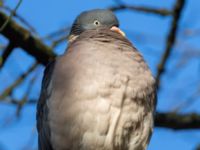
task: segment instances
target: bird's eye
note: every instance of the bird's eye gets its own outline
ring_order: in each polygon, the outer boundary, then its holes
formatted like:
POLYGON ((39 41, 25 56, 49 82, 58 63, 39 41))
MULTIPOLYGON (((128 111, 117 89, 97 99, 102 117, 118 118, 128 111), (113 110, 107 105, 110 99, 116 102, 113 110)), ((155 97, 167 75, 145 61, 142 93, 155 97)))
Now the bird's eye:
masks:
POLYGON ((99 26, 100 24, 101 23, 97 20, 95 20, 94 23, 94 25, 99 26))

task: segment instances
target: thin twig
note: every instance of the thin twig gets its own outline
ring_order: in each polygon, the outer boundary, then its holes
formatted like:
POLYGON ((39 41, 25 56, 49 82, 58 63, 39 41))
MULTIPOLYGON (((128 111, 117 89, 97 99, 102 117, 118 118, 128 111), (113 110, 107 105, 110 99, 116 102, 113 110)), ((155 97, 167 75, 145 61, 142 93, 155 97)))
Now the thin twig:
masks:
POLYGON ((142 12, 155 14, 163 16, 167 16, 172 15, 172 11, 165 9, 158 9, 152 8, 141 6, 131 6, 122 4, 118 6, 110 7, 109 9, 113 11, 118 11, 126 9, 136 11, 142 12))
POLYGON ((54 39, 54 38, 64 34, 64 35, 68 35, 67 34, 69 31, 71 27, 63 27, 65 28, 58 29, 58 30, 53 32, 42 38, 42 40, 50 40, 54 39))
MULTIPOLYGON (((55 58, 56 55, 51 48, 46 45, 39 39, 30 33, 31 32, 25 29, 25 28, 18 24, 12 19, 11 19, 5 28, 2 32, 2 35, 9 39, 10 41, 14 41, 17 45, 15 45, 21 48, 25 50, 24 51, 35 57, 39 63, 41 63, 44 65, 48 64, 49 61, 55 58)), ((8 16, 2 12, 0 12, 0 24, 4 22, 8 19, 8 16)))
POLYGON ((29 96, 32 90, 34 83, 36 79, 36 76, 38 75, 36 75, 30 80, 29 85, 22 99, 23 100, 18 101, 17 109, 16 113, 17 117, 19 117, 21 113, 21 111, 24 105, 27 103, 28 99, 29 96))
POLYGON ((179 22, 181 15, 181 13, 185 3, 185 0, 177 0, 175 5, 174 8, 173 19, 171 25, 170 31, 168 37, 167 36, 166 47, 164 53, 161 58, 160 63, 158 65, 158 71, 156 77, 157 88, 159 86, 160 78, 163 73, 164 73, 166 64, 169 57, 171 53, 176 39, 178 27, 179 22))
POLYGON ((4 92, 0 94, 0 101, 6 100, 5 99, 6 97, 10 95, 11 95, 12 91, 20 84, 21 84, 28 75, 35 70, 38 65, 38 63, 35 63, 24 73, 10 86, 3 91, 4 92))
POLYGON ((67 40, 68 35, 63 35, 65 36, 62 36, 59 38, 53 41, 51 45, 51 46, 54 50, 58 45, 67 40))
MULTIPOLYGON (((20 100, 12 98, 7 98, 9 99, 5 99, 7 100, 2 102, 4 103, 16 105, 18 105, 20 100)), ((29 100, 25 103, 28 104, 35 105, 38 101, 39 100, 33 99, 27 99, 29 100)))
MULTIPOLYGON (((29 22, 24 18, 18 14, 16 13, 18 12, 14 12, 13 17, 15 17, 22 23, 33 33, 37 35, 38 35, 38 34, 35 28, 29 24, 29 22)), ((11 13, 12 12, 14 11, 9 7, 7 6, 3 6, 2 8, 11 13)))
POLYGON ((200 87, 197 87, 197 88, 193 94, 189 97, 188 96, 187 100, 185 100, 180 103, 172 109, 172 112, 177 113, 182 109, 183 111, 184 107, 186 109, 190 107, 200 96, 200 87))
POLYGON ((8 23, 12 18, 13 16, 16 12, 22 2, 22 0, 19 0, 16 6, 12 12, 11 13, 9 17, 8 18, 0 28, 0 34, 2 32, 8 23))

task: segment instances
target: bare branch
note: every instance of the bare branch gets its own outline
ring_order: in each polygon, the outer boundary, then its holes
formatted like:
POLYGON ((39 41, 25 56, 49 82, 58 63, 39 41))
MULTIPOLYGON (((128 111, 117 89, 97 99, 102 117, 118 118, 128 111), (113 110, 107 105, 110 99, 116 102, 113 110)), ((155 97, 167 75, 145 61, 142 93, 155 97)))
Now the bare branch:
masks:
POLYGON ((174 45, 176 38, 178 27, 179 22, 181 15, 181 13, 185 3, 185 0, 177 0, 175 5, 174 8, 173 19, 171 25, 170 31, 168 36, 167 39, 166 44, 166 48, 158 66, 158 71, 156 76, 157 86, 158 87, 160 80, 161 75, 164 73, 166 64, 169 57, 172 51, 172 49, 174 45))
MULTIPOLYGON (((27 27, 31 32, 36 34, 37 35, 38 34, 35 28, 31 25, 29 23, 26 19, 21 16, 16 12, 14 12, 13 17, 15 17, 17 19, 27 27)), ((2 9, 4 9, 10 13, 14 11, 9 7, 7 6, 3 6, 2 9)))
POLYGON ((71 27, 65 27, 60 29, 59 29, 53 32, 42 38, 42 40, 51 40, 55 38, 56 37, 64 35, 66 36, 69 31, 70 31, 71 27))
MULTIPOLYGON (((20 101, 20 100, 12 98, 10 98, 7 100, 3 102, 6 103, 15 105, 19 105, 20 101)), ((30 104, 33 105, 31 104, 35 105, 36 105, 36 104, 38 100, 34 99, 28 99, 26 103, 26 104, 30 104)))
MULTIPOLYGON (((11 19, 7 25, 1 33, 11 41, 15 41, 15 42, 17 45, 16 46, 20 47, 26 51, 28 53, 36 58, 38 62, 39 62, 45 65, 56 56, 54 52, 53 54, 53 50, 44 44, 37 38, 32 35, 31 34, 30 32, 18 24, 13 20, 11 19)), ((1 12, 0 13, 0 24, 3 24, 8 18, 8 16, 1 12)))
POLYGON ((59 38, 53 41, 51 45, 52 48, 56 48, 56 47, 67 39, 68 35, 63 35, 65 36, 62 36, 59 38))
POLYGON ((199 144, 196 149, 196 150, 200 150, 200 144, 199 144))
POLYGON ((175 106, 172 110, 172 112, 176 112, 176 113, 180 111, 182 109, 183 111, 184 108, 188 108, 193 104, 194 104, 195 101, 198 100, 198 99, 200 95, 200 86, 198 86, 190 97, 186 98, 188 99, 183 101, 182 102, 175 106))
POLYGON ((1 8, 4 4, 4 1, 2 0, 0 0, 0 6, 1 8))
POLYGON ((21 113, 21 111, 23 107, 27 102, 28 100, 28 98, 32 90, 34 83, 36 79, 37 74, 36 76, 35 74, 34 78, 33 76, 29 83, 29 85, 25 93, 24 94, 23 98, 21 99, 23 100, 18 101, 16 115, 19 117, 21 113))
POLYGON ((2 101, 8 96, 9 96, 16 87, 23 82, 26 77, 32 72, 33 72, 38 65, 39 64, 35 63, 24 73, 10 86, 4 90, 4 91, 0 96, 0 101, 2 101))
POLYGON ((16 6, 12 12, 11 10, 11 13, 9 17, 7 19, 2 25, 0 28, 0 32, 2 32, 8 23, 10 21, 17 10, 22 2, 22 0, 19 0, 16 6))
POLYGON ((10 42, 5 49, 1 57, 0 58, 0 69, 1 69, 9 56, 15 47, 15 45, 11 42, 10 42))
POLYGON ((184 114, 168 113, 157 113, 156 116, 155 122, 155 126, 158 127, 170 128, 175 130, 190 129, 200 129, 200 115, 198 114, 193 113, 189 114, 184 114))
POLYGON ((152 8, 141 6, 132 6, 121 4, 121 5, 113 7, 108 8, 113 11, 118 11, 126 9, 136 11, 148 13, 150 13, 163 16, 167 16, 172 15, 172 11, 165 9, 158 9, 152 8))

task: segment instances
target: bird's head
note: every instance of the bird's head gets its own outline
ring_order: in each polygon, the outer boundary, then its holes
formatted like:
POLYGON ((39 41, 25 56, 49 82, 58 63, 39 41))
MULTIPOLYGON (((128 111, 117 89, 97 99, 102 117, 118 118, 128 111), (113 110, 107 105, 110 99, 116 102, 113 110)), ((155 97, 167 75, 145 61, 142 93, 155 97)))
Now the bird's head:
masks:
POLYGON ((75 37, 79 36, 82 32, 89 30, 103 28, 108 28, 112 30, 117 32, 123 36, 125 36, 124 32, 123 32, 118 28, 119 26, 119 22, 117 18, 113 12, 109 10, 103 9, 93 9, 95 10, 86 11, 82 12, 75 20, 72 26, 68 39, 70 41, 72 41, 75 37))

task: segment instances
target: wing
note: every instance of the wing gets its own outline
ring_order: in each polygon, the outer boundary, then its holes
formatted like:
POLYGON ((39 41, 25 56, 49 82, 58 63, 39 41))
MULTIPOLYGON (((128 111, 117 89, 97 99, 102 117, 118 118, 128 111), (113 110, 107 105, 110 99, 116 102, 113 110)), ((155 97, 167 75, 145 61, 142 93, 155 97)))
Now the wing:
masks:
POLYGON ((42 81, 42 85, 40 97, 37 106, 37 114, 36 119, 37 117, 37 122, 38 138, 38 144, 39 150, 53 150, 50 140, 50 130, 48 122, 48 108, 46 104, 51 94, 51 88, 52 90, 51 83, 50 85, 52 73, 54 69, 54 65, 55 63, 54 61, 50 63, 49 63, 46 68, 44 72, 44 76, 42 81))

